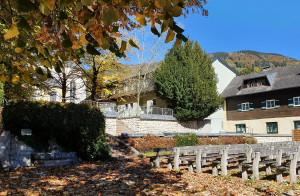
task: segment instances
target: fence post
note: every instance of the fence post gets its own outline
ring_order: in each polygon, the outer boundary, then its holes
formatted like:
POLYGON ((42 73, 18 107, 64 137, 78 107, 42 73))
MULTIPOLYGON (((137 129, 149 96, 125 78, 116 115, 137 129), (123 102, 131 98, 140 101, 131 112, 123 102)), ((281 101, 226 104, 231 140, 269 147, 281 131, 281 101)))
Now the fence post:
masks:
POLYGON ((196 153, 196 172, 199 173, 202 171, 201 164, 201 159, 202 149, 198 149, 196 153))
POLYGON ((296 172, 297 165, 298 153, 292 153, 291 156, 290 171, 290 183, 292 184, 296 184, 297 182, 297 170, 296 172))
POLYGON ((179 160, 180 152, 180 148, 175 148, 174 151, 175 151, 174 160, 174 168, 175 170, 179 170, 179 160))
POLYGON ((221 174, 222 176, 226 176, 227 174, 228 157, 228 148, 226 148, 222 150, 221 153, 222 154, 221 161, 221 174))
POLYGON ((279 182, 283 182, 283 175, 282 177, 283 171, 278 168, 280 165, 281 167, 282 161, 282 150, 278 150, 278 154, 276 158, 276 167, 277 165, 276 174, 276 181, 279 182))
POLYGON ((260 152, 255 152, 254 156, 255 156, 252 164, 253 178, 255 180, 259 180, 259 168, 260 156, 260 152))
POLYGON ((158 151, 155 159, 155 167, 158 168, 160 167, 160 159, 161 151, 158 151))

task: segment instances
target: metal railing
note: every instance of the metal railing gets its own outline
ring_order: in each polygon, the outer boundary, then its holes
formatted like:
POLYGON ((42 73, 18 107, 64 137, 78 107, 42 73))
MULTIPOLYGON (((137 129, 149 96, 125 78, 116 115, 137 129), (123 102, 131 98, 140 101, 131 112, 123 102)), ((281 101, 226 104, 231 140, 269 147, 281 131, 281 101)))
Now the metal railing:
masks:
POLYGON ((140 109, 139 114, 138 116, 138 112, 137 108, 118 108, 119 116, 121 118, 125 118, 138 117, 143 114, 157 115, 172 116, 173 116, 173 110, 169 108, 150 107, 145 106, 140 106, 140 109))
POLYGON ((117 109, 116 104, 108 102, 100 102, 88 100, 83 100, 85 101, 81 101, 81 104, 86 104, 90 106, 94 106, 99 108, 102 111, 112 111, 117 112, 117 109))
POLYGON ((141 111, 142 111, 141 113, 145 114, 160 115, 173 116, 173 110, 169 108, 165 108, 153 107, 141 106, 141 111))

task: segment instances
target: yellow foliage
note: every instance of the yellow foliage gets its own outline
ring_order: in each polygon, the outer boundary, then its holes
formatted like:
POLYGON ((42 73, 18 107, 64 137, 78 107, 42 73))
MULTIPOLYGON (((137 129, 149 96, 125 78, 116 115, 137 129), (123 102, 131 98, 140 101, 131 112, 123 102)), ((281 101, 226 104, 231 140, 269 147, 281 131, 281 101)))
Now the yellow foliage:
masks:
POLYGON ((15 48, 15 52, 17 53, 21 53, 22 49, 20 47, 16 47, 18 48, 15 48))
POLYGON ((20 78, 18 75, 15 75, 12 79, 12 83, 15 84, 17 84, 19 82, 20 78))
POLYGON ((9 30, 8 30, 4 36, 5 41, 6 40, 14 37, 19 35, 19 32, 17 27, 14 23, 9 30))

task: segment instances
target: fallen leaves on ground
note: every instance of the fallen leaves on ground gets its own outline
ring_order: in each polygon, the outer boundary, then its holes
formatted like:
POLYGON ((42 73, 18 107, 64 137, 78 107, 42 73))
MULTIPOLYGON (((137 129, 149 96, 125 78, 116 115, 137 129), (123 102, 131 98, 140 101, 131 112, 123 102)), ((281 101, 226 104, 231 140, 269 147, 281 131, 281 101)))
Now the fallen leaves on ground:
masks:
MULTIPOLYGON (((280 195, 284 193, 291 194, 300 194, 300 184, 292 185, 288 183, 278 183, 271 179, 276 177, 272 175, 261 176, 266 180, 255 181, 251 180, 244 181, 240 176, 239 170, 230 170, 231 175, 223 177, 221 176, 213 176, 209 174, 211 167, 204 168, 202 173, 198 174, 188 172, 187 169, 178 171, 162 168, 154 169, 149 166, 149 159, 146 158, 142 159, 130 157, 118 157, 117 159, 107 162, 82 163, 74 165, 55 167, 36 167, 18 168, 8 172, 2 172, 0 175, 0 195, 280 195)), ((284 178, 288 179, 288 175, 284 178)))

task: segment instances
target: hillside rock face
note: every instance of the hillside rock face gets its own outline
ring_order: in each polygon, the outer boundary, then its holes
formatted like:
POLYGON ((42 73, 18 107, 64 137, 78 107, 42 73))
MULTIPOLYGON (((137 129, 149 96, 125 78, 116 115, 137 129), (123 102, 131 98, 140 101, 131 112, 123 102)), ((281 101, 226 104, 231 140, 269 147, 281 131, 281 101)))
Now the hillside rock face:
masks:
POLYGON ((269 66, 270 66, 270 68, 282 67, 292 65, 300 64, 300 61, 295 59, 291 58, 278 54, 268 53, 263 53, 254 51, 250 51, 246 50, 245 51, 231 52, 226 53, 222 52, 212 53, 208 55, 212 58, 216 56, 220 57, 219 58, 238 71, 240 75, 256 72, 260 72, 262 67, 269 66))

